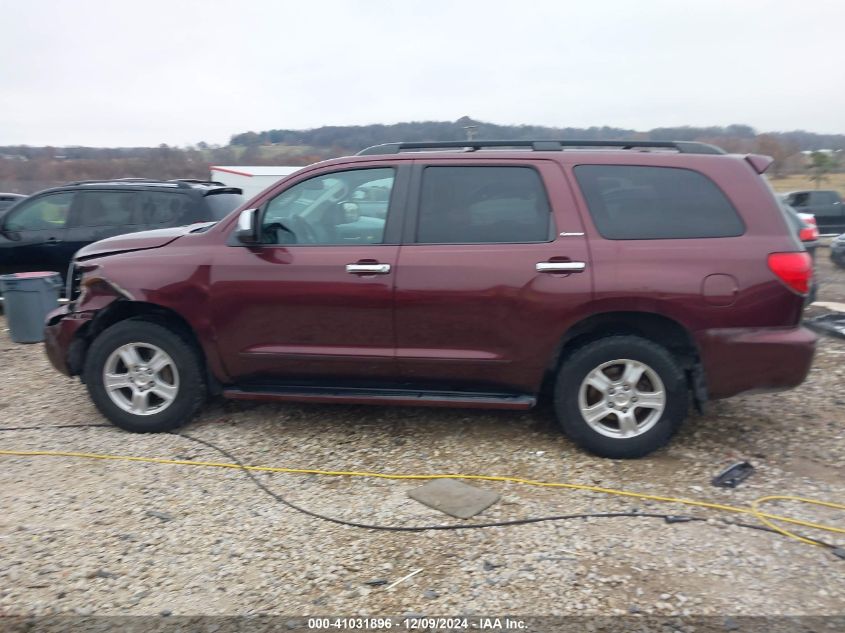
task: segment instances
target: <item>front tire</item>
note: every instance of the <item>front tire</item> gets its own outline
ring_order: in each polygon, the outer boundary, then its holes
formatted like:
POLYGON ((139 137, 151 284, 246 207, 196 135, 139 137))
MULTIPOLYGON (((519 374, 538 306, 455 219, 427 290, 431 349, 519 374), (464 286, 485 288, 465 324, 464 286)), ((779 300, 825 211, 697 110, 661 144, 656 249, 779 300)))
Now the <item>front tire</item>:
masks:
POLYGON ((689 393, 684 374, 671 354, 657 343, 635 336, 612 336, 581 346, 565 361, 558 374, 555 386, 555 411, 559 424, 566 435, 581 447, 599 456, 611 458, 636 458, 649 454, 666 444, 687 416, 689 405, 689 393))
POLYGON ((84 377, 89 394, 98 410, 116 426, 132 432, 165 432, 177 428, 190 420, 196 413, 204 401, 206 392, 201 360, 196 350, 172 330, 160 324, 134 317, 105 329, 92 343, 85 362, 84 377))

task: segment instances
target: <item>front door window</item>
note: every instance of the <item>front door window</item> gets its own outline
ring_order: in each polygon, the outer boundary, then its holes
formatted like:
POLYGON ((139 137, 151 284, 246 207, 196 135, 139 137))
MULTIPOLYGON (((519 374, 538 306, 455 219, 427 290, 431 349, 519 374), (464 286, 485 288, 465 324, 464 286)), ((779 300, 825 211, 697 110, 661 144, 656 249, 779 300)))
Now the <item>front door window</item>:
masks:
POLYGON ((263 215, 261 226, 262 242, 267 244, 312 245, 383 244, 387 211, 395 177, 394 168, 375 168, 336 172, 315 177, 297 184, 270 200, 263 215))
POLYGON ((13 231, 47 231, 61 229, 65 227, 74 194, 69 192, 43 196, 24 204, 13 212, 5 224, 5 229, 13 231))

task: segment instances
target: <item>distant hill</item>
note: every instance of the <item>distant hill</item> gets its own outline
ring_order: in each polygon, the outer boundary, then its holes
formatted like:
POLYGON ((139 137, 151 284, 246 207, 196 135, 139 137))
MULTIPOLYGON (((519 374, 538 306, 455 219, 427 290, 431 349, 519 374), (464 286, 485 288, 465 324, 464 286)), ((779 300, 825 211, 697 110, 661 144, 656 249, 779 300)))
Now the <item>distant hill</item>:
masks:
MULTIPOLYGON (((351 154, 371 145, 399 141, 444 141, 465 139, 470 125, 477 139, 582 139, 695 140, 713 143, 730 152, 744 153, 753 152, 771 156, 776 160, 768 173, 774 178, 806 172, 807 164, 800 150, 845 149, 845 134, 824 135, 802 131, 759 133, 748 125, 697 127, 666 127, 643 131, 612 127, 558 128, 530 125, 500 125, 463 117, 455 121, 431 121, 355 126, 327 126, 306 130, 279 129, 236 134, 225 148, 201 142, 184 148, 170 146, 121 148, 0 146, 0 191, 28 193, 73 180, 131 177, 158 178, 208 178, 209 165, 306 165, 328 158, 351 154)), ((844 160, 835 171, 845 168, 844 160)))
MULTIPOLYGON (((567 127, 561 128, 530 125, 501 125, 463 117, 455 121, 433 121, 405 122, 388 125, 380 124, 357 126, 325 126, 306 130, 276 129, 259 132, 250 131, 233 135, 230 142, 232 146, 284 145, 306 146, 314 148, 340 150, 335 153, 355 152, 372 145, 398 141, 448 141, 466 139, 466 126, 474 126, 475 137, 483 139, 582 139, 593 140, 631 138, 642 140, 696 140, 712 142, 732 151, 749 151, 761 134, 748 125, 739 125, 700 127, 665 127, 644 131, 605 126, 584 128, 567 127)), ((771 132, 763 134, 794 150, 845 149, 845 134, 819 134, 797 130, 786 132, 771 132)))

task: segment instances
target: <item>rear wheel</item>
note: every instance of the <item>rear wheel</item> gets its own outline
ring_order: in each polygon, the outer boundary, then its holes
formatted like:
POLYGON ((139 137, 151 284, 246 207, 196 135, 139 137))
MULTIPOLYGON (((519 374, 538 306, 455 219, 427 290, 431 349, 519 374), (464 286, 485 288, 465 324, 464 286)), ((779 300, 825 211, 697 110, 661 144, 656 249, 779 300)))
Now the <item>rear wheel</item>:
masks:
POLYGON ((571 355, 558 373, 555 389, 555 410, 560 425, 565 433, 580 446, 600 456, 614 458, 633 458, 643 456, 663 446, 673 435, 687 415, 689 396, 684 374, 671 354, 664 348, 648 340, 634 336, 613 336, 584 345, 571 355))
POLYGON ((129 319, 109 327, 94 340, 87 355, 85 366, 85 380, 90 396, 101 413, 118 427, 135 432, 160 432, 172 430, 187 422, 198 410, 205 398, 205 387, 200 359, 196 351, 175 332, 160 324, 138 319, 129 319))

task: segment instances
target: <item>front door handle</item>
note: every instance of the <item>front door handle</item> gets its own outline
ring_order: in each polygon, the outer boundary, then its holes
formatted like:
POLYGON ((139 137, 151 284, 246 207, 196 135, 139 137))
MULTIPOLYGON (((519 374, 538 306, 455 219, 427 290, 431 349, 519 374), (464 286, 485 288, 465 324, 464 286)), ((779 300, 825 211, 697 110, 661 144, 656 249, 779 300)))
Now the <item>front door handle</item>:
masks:
POLYGON ((46 245, 55 245, 60 243, 63 241, 53 237, 47 239, 44 243, 46 245))
POLYGON ((381 263, 365 264, 358 263, 354 264, 346 264, 346 272, 352 274, 389 274, 391 269, 391 264, 379 264, 381 263))
POLYGON ((583 272, 586 266, 585 262, 568 261, 564 262, 550 261, 545 262, 537 262, 535 271, 544 273, 567 272, 565 273, 583 272))

